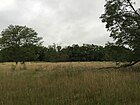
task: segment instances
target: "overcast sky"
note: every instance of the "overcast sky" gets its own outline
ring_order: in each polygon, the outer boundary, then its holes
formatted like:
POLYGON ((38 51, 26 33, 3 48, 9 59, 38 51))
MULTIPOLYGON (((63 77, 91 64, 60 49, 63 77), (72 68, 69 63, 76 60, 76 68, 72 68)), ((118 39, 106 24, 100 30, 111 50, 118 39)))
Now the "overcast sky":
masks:
MULTIPOLYGON (((39 36, 42 36, 44 41, 44 45, 50 45, 54 43, 56 43, 62 45, 81 44, 85 43, 86 44, 91 44, 104 45, 107 41, 111 41, 113 39, 109 37, 109 33, 106 30, 104 25, 99 18, 102 13, 103 13, 104 9, 105 0, 0 0, 0 31, 1 31, 11 24, 16 25, 25 25, 29 27, 34 29, 37 33, 38 32, 39 36)), ((135 0, 137 3, 137 7, 139 7, 140 5, 140 0, 135 0)))

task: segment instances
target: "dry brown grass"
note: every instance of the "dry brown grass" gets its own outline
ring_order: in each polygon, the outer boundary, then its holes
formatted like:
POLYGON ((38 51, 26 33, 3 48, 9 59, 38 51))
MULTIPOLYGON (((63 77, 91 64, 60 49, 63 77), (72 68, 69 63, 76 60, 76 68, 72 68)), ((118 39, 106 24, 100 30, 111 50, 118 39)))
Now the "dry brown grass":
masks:
POLYGON ((134 67, 129 68, 113 69, 97 69, 104 67, 114 67, 116 63, 108 62, 81 62, 59 63, 38 63, 26 62, 26 71, 21 67, 24 65, 18 65, 16 70, 12 70, 15 68, 15 63, 4 63, 0 64, 0 105, 140 105, 140 71, 139 73, 140 65, 138 64, 134 67))
MULTIPOLYGON (((89 69, 93 68, 92 69, 98 68, 111 67, 115 67, 116 65, 114 61, 114 63, 112 62, 66 62, 54 63, 38 62, 39 63, 31 62, 26 62, 26 69, 31 70, 35 70, 33 69, 40 70, 38 69, 45 70, 53 70, 57 68, 58 69, 70 67, 75 68, 86 68, 84 69, 88 68, 86 69, 91 68, 89 69)), ((0 66, 0 70, 8 70, 16 68, 14 69, 17 70, 22 70, 24 65, 19 63, 18 64, 17 66, 15 63, 12 62, 12 63, 7 62, 9 63, 1 63, 0 66)))

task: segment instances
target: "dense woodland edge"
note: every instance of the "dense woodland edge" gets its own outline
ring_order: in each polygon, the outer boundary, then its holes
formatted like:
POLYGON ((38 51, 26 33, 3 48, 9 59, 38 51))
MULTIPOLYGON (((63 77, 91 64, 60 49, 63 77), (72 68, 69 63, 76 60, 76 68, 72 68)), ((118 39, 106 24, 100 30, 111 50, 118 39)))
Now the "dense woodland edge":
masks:
POLYGON ((62 47, 62 46, 55 44, 51 45, 47 47, 43 46, 29 45, 25 45, 21 47, 9 47, 4 49, 0 51, 0 62, 15 62, 36 61, 59 62, 63 62, 82 61, 119 61, 123 62, 128 61, 135 61, 136 58, 131 55, 133 55, 133 51, 130 49, 123 46, 117 46, 112 43, 109 43, 104 46, 105 47, 101 46, 92 44, 84 44, 81 46, 77 44, 74 44, 71 46, 62 47))
POLYGON ((37 36, 38 34, 31 28, 25 27, 27 26, 11 25, 9 26, 1 32, 0 37, 0 62, 14 62, 37 61, 58 62, 84 61, 113 61, 126 62, 130 62, 129 64, 130 66, 140 61, 140 12, 140 8, 136 8, 134 7, 135 3, 131 0, 104 0, 107 2, 104 6, 104 12, 100 17, 100 18, 104 24, 105 22, 106 29, 110 32, 110 36, 114 39, 115 43, 108 43, 104 46, 100 46, 92 44, 84 44, 81 46, 77 45, 79 44, 74 44, 70 46, 63 47, 56 44, 51 45, 47 47, 43 46, 42 47, 43 40, 42 42, 42 38, 37 36), (128 46, 127 48, 124 46, 128 46))

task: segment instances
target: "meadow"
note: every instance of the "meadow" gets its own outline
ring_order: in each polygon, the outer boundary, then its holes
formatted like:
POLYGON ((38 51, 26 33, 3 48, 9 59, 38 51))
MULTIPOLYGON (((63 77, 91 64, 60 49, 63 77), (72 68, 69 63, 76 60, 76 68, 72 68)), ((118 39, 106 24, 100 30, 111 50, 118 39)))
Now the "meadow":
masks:
POLYGON ((111 67, 116 67, 116 63, 110 62, 78 62, 56 63, 52 63, 40 62, 36 63, 32 62, 27 62, 26 65, 20 64, 16 66, 15 63, 10 63, 0 63, 0 105, 140 105, 140 63, 132 67, 124 68, 108 68, 111 67))

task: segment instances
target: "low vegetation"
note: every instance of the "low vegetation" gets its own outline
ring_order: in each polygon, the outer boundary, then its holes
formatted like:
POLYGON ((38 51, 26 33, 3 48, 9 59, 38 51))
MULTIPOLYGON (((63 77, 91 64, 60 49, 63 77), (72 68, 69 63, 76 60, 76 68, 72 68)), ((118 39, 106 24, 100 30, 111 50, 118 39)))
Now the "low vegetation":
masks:
POLYGON ((0 105, 139 105, 140 101, 140 75, 139 68, 140 70, 140 65, 138 64, 130 68, 110 69, 106 69, 108 67, 114 67, 117 65, 112 62, 88 62, 54 63, 30 63, 26 63, 26 67, 24 68, 25 65, 21 64, 16 65, 13 63, 1 63, 0 66, 0 105), (103 68, 104 66, 104 69, 100 69, 103 68))
POLYGON ((91 44, 83 44, 81 47, 77 44, 73 44, 72 46, 68 46, 64 47, 54 44, 51 46, 42 46, 42 37, 38 37, 38 33, 34 30, 26 26, 12 25, 9 26, 1 32, 0 37, 0 101, 0 105, 140 105, 140 64, 138 63, 140 60, 139 56, 140 52, 140 9, 135 9, 131 0, 106 0, 105 9, 104 13, 101 16, 102 22, 106 24, 107 31, 110 31, 110 36, 114 39, 115 43, 108 43, 104 46, 102 46, 91 44), (17 62, 15 63, 1 63, 3 62, 17 62), (54 63, 45 63, 46 61, 49 62, 56 62, 54 63), (109 62, 106 61, 114 61, 117 63, 109 62), (29 62, 31 61, 38 62, 38 63, 29 62), (64 62, 62 63, 56 63, 57 62, 64 62), (18 63, 22 61, 22 64, 18 63), (92 62, 97 61, 99 62, 92 62))

